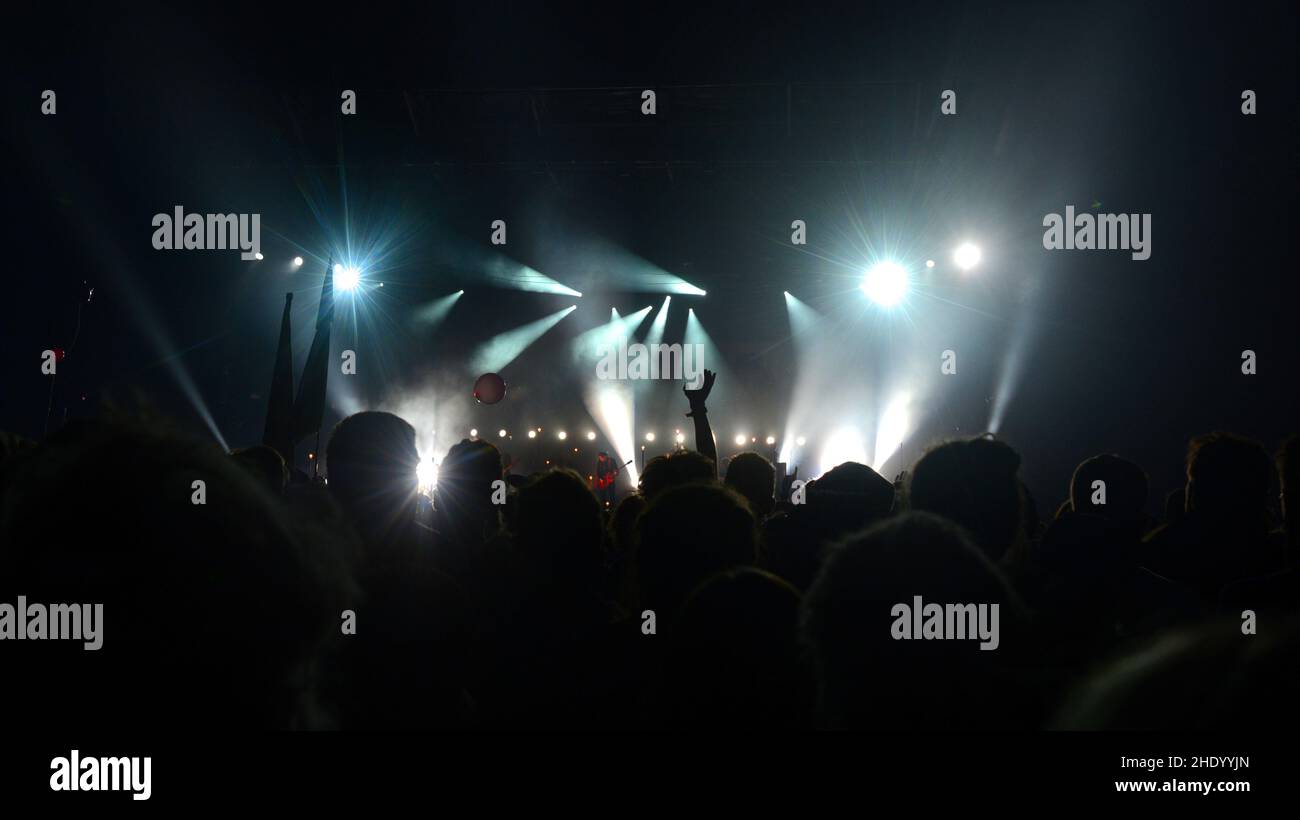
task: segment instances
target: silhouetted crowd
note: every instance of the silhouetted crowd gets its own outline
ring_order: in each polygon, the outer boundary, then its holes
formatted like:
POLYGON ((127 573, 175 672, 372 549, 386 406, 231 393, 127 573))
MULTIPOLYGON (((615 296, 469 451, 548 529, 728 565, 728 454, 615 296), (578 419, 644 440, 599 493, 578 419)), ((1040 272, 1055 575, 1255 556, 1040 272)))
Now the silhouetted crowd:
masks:
POLYGON ((645 464, 638 490, 607 511, 584 477, 569 469, 509 477, 492 443, 464 439, 446 453, 431 500, 417 493, 416 431, 392 413, 362 412, 342 420, 328 437, 325 483, 291 471, 277 452, 263 445, 229 453, 171 432, 159 420, 111 418, 71 424, 39 443, 0 435, 0 602, 103 603, 103 649, 87 652, 79 642, 3 641, 0 689, 13 723, 35 726, 230 729, 771 729, 1274 728, 1295 725, 1300 595, 1300 515, 1286 516, 1286 490, 1300 487, 1300 440, 1292 438, 1273 460, 1260 444, 1225 432, 1195 437, 1186 451, 1186 488, 1168 497, 1163 521, 1147 516, 1148 480, 1141 467, 1117 455, 1100 454, 1079 464, 1058 507, 1044 516, 1018 477, 1021 454, 992 436, 938 443, 893 482, 862 464, 845 462, 779 502, 774 466, 755 452, 732 457, 721 475, 705 404, 713 374, 702 391, 687 391, 699 449, 660 456, 645 464), (927 602, 999 604, 1001 635, 994 652, 970 640, 898 640, 892 609, 918 596, 927 602))

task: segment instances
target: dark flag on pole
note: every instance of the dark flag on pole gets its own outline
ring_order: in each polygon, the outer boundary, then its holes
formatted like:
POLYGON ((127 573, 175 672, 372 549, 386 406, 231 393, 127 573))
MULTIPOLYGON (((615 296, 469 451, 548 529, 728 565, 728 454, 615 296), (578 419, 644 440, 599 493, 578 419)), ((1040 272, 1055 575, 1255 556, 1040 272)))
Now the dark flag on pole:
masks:
POLYGON ((292 430, 294 405, 291 322, 291 306, 293 294, 287 292, 284 308, 264 431, 263 444, 272 447, 285 459, 286 464, 293 465, 294 438, 292 430))
POLYGON ((298 388, 294 403, 292 435, 295 444, 307 437, 320 431, 323 421, 330 352, 332 322, 334 314, 333 279, 332 259, 326 264, 314 337, 298 388))

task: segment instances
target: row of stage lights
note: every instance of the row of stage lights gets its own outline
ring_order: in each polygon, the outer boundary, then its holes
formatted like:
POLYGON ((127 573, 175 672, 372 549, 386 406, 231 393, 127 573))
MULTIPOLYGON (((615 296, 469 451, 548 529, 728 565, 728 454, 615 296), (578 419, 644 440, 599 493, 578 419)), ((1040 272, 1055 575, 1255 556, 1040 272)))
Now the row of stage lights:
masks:
MULTIPOLYGON (((735 446, 742 447, 748 443, 759 443, 758 437, 740 433, 735 436, 734 440, 735 446)), ((536 440, 542 433, 542 428, 527 429, 527 439, 536 440)), ((676 430, 673 439, 678 444, 685 444, 686 435, 680 430, 676 430)), ((656 432, 646 432, 643 437, 645 442, 653 444, 656 440, 656 432)), ((770 435, 763 440, 767 446, 774 446, 777 441, 776 436, 770 435)), ((556 438, 561 441, 566 441, 568 437, 568 432, 561 430, 556 433, 556 438)), ((511 437, 509 431, 503 428, 498 431, 498 438, 505 439, 511 437)), ((595 441, 598 435, 592 431, 586 431, 585 436, 588 441, 595 441)), ((795 440, 796 446, 803 447, 806 443, 806 437, 799 436, 795 440)), ((475 429, 470 429, 469 433, 470 439, 479 439, 479 431, 475 429)))
MULTIPOLYGON (((902 301, 909 288, 909 276, 905 267, 896 261, 884 260, 873 265, 867 272, 859 287, 872 301, 882 306, 891 307, 902 301)), ((982 250, 971 242, 964 242, 954 250, 953 261, 960 270, 969 271, 979 264, 982 258, 982 250)), ((334 268, 334 287, 340 291, 352 291, 360 285, 361 272, 358 268, 336 264, 334 268)), ((293 259, 293 267, 298 268, 304 264, 303 258, 298 256, 293 259)), ((932 258, 925 261, 926 268, 933 269, 937 264, 932 258)), ((262 254, 258 253, 256 259, 263 259, 262 254)))

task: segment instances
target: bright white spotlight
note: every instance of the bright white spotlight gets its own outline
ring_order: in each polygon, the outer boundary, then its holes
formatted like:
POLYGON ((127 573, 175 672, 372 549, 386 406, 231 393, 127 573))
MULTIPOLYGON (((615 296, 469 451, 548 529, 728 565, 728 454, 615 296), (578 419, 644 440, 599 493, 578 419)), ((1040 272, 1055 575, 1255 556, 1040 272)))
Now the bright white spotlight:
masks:
POLYGON ((928 268, 934 268, 936 263, 933 259, 927 259, 924 265, 928 268))
POLYGON ((537 434, 535 430, 529 430, 527 434, 528 438, 531 439, 535 439, 537 434))
POLYGON ((255 252, 255 258, 257 261, 261 261, 265 258, 261 252, 257 252, 256 254, 255 252))
POLYGON ((979 248, 968 242, 959 245, 954 254, 954 261, 962 270, 969 270, 976 266, 982 258, 982 254, 979 248))
POLYGON ((776 443, 776 438, 773 436, 768 436, 765 441, 767 445, 771 446, 776 443))
POLYGON ((336 264, 334 270, 334 287, 340 291, 349 291, 354 289, 359 285, 360 277, 360 273, 358 269, 354 267, 346 267, 336 264))
POLYGON ((898 263, 886 260, 878 263, 869 270, 860 286, 863 291, 873 302, 886 307, 897 305, 904 297, 908 288, 908 276, 906 270, 898 263))
POLYGON ((478 436, 478 432, 476 428, 472 428, 470 431, 470 437, 473 438, 477 438, 478 436))
POLYGON ((648 442, 655 442, 655 435, 652 431, 645 434, 645 440, 648 442))
POLYGON ((438 470, 437 465, 432 459, 426 459, 421 461, 417 467, 417 479, 419 491, 426 494, 432 491, 436 486, 438 470))
POLYGON ((504 438, 507 436, 507 432, 505 429, 501 429, 498 434, 500 438, 504 438))
POLYGON ((596 432, 590 431, 586 433, 586 438, 590 441, 594 441, 596 438, 596 432))
POLYGON ((558 438, 561 440, 566 440, 567 438, 567 432, 561 430, 558 434, 558 438))
POLYGON ((676 434, 676 443, 680 444, 684 444, 685 440, 685 435, 680 432, 676 434))
POLYGON ((304 263, 304 259, 300 256, 296 256, 293 260, 293 265, 296 267, 301 267, 304 263))
POLYGON ((735 437, 734 441, 737 446, 744 446, 747 437, 743 434, 739 434, 735 437))
POLYGON ((806 442, 806 437, 800 436, 796 438, 796 445, 801 447, 805 446, 806 442))

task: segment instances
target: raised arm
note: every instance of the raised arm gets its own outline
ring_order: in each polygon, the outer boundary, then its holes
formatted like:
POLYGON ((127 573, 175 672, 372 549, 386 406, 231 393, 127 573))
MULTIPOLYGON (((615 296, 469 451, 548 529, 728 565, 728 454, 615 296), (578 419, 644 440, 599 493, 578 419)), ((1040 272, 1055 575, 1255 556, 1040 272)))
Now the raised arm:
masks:
POLYGON ((692 390, 683 384, 683 391, 691 405, 687 416, 693 418, 695 427, 695 450, 713 461, 716 478, 718 473, 718 456, 716 444, 707 415, 706 401, 716 378, 716 373, 706 369, 701 386, 692 390))

